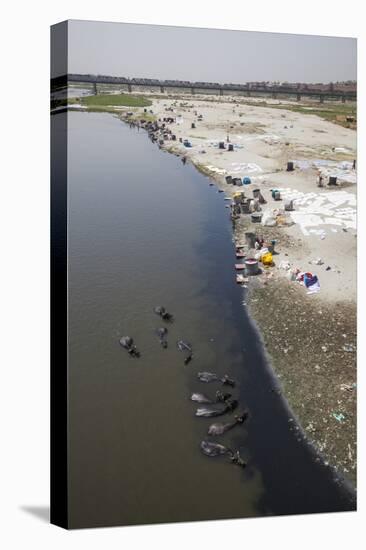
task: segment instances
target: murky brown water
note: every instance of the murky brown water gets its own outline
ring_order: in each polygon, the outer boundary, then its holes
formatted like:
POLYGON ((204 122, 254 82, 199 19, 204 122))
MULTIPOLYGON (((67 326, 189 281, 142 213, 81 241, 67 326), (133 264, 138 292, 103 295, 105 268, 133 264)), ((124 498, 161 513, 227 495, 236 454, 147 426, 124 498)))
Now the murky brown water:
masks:
POLYGON ((69 199, 69 515, 71 527, 82 527, 243 517, 270 514, 353 509, 353 501, 333 480, 330 471, 314 462, 312 453, 289 432, 287 411, 280 399, 270 391, 273 383, 263 356, 260 343, 241 305, 242 295, 234 280, 235 255, 231 241, 231 229, 223 197, 192 166, 183 166, 178 158, 160 151, 149 141, 146 132, 131 130, 112 115, 69 112, 68 183, 69 199), (250 423, 215 439, 237 450, 249 461, 245 471, 232 465, 224 458, 208 458, 201 453, 199 445, 213 419, 194 418, 195 405, 189 401, 190 392, 199 391, 212 395, 219 386, 197 382, 196 373, 203 370, 232 375, 239 382, 233 393, 251 412, 250 423), (155 305, 163 305, 175 315, 175 322, 168 326, 168 350, 162 350, 153 331, 162 324, 153 311, 155 305), (141 359, 133 359, 118 345, 119 338, 126 334, 132 336, 142 353, 141 359), (194 359, 186 367, 175 343, 180 337, 193 343, 194 359))

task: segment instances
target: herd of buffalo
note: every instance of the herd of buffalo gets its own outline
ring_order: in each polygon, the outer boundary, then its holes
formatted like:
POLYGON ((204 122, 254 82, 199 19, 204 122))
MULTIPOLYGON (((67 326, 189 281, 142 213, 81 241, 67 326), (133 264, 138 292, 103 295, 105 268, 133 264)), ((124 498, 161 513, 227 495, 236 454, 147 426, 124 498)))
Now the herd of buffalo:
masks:
MULTIPOLYGON (((207 396, 201 393, 192 393, 190 400, 203 406, 196 409, 196 417, 215 417, 230 413, 237 409, 239 404, 237 400, 232 398, 232 394, 221 390, 217 390, 213 398, 207 396)), ((203 440, 200 446, 202 452, 207 456, 213 457, 221 455, 227 455, 232 463, 242 467, 246 467, 246 463, 241 457, 239 451, 234 451, 227 447, 215 442, 203 440)), ((226 422, 216 422, 210 425, 208 429, 208 435, 213 436, 221 435, 232 429, 237 425, 242 425, 248 418, 249 414, 246 410, 241 413, 234 416, 232 421, 226 422)), ((221 377, 211 372, 198 372, 197 376, 199 381, 204 383, 219 382, 224 386, 233 388, 236 382, 227 375, 221 377)), ((133 338, 124 335, 119 341, 121 346, 126 349, 130 356, 140 358, 140 352, 135 345, 133 338)), ((185 353, 184 364, 188 364, 193 358, 192 345, 180 339, 177 343, 177 349, 185 353)), ((168 347, 167 335, 169 330, 164 326, 155 330, 161 346, 165 349, 168 347)), ((173 315, 167 312, 165 308, 161 306, 154 307, 154 313, 159 316, 162 320, 168 323, 174 320, 173 315)))

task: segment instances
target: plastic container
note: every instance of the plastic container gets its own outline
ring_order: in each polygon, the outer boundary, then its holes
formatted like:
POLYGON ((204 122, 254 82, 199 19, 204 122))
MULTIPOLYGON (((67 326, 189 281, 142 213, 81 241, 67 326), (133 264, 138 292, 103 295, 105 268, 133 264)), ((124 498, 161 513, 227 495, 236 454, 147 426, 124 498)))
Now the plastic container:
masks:
POLYGON ((262 213, 254 212, 251 215, 251 219, 253 223, 260 223, 262 219, 262 213))
POLYGON ((245 260, 245 270, 247 275, 250 276, 257 275, 259 270, 258 263, 258 262, 256 259, 252 258, 245 260))

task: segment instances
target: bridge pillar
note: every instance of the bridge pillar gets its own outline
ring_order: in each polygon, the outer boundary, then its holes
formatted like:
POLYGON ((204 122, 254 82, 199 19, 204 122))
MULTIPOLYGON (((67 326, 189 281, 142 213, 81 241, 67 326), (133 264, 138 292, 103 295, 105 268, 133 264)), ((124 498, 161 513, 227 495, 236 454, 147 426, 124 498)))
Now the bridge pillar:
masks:
POLYGON ((324 103, 324 96, 322 95, 320 95, 320 103, 324 103))
POLYGON ((297 101, 301 101, 301 97, 302 97, 300 93, 297 93, 297 97, 296 95, 297 101))
POLYGON ((195 90, 194 87, 191 87, 191 94, 194 95, 195 94, 195 90))
POLYGON ((342 95, 341 99, 343 104, 344 103, 346 102, 346 96, 344 95, 342 95))
POLYGON ((164 86, 160 86, 160 91, 163 95, 164 94, 165 90, 164 86))
POLYGON ((95 83, 93 83, 93 87, 94 95, 97 95, 98 91, 97 90, 97 84, 95 83))
POLYGON ((219 90, 219 95, 222 96, 223 96, 223 90, 221 87, 219 90))
POLYGON ((130 84, 127 85, 128 89, 128 92, 132 92, 132 85, 130 84))

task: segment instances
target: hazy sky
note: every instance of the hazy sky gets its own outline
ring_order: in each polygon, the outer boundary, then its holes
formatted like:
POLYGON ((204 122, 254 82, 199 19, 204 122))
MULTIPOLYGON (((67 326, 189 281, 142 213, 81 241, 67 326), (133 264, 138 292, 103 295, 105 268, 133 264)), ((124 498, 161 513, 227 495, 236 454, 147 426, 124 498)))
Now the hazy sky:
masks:
POLYGON ((241 83, 248 81, 280 81, 323 82, 356 79, 356 39, 331 37, 204 29, 147 25, 81 21, 71 20, 69 24, 69 73, 81 73, 104 74, 117 76, 241 83))

